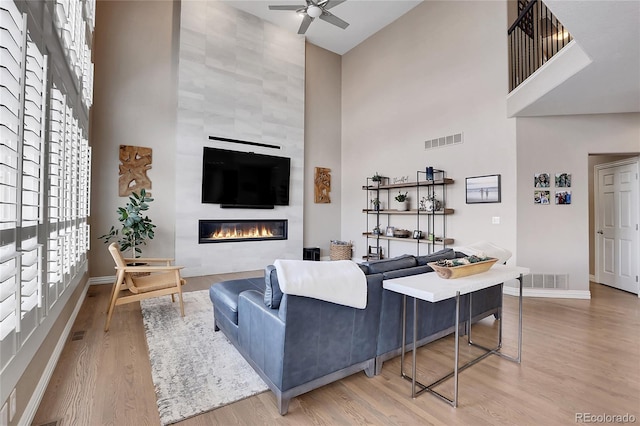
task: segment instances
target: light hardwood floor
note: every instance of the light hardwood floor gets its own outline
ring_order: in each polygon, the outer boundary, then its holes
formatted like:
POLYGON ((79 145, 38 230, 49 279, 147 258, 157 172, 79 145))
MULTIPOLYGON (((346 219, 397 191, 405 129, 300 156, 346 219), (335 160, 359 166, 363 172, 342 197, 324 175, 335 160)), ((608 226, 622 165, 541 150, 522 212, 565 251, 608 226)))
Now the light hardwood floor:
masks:
MULTIPOLYGON (((267 392, 178 423, 183 426, 210 425, 343 425, 360 424, 383 425, 549 425, 576 424, 577 413, 596 415, 633 415, 640 424, 640 299, 634 295, 591 283, 592 300, 580 300, 525 298, 524 304, 523 359, 521 365, 493 356, 460 373, 459 406, 456 410, 428 393, 414 399, 410 398, 410 382, 399 377, 399 358, 385 362, 381 375, 371 378, 359 373, 293 399, 287 416, 279 416, 273 393, 267 392)), ((110 286, 91 286, 35 418, 34 426, 58 420, 58 425, 158 425, 159 421, 139 303, 120 306, 115 312, 110 332, 102 332, 110 286), (82 340, 73 340, 71 336, 78 331, 86 331, 82 340)), ((418 375, 426 381, 452 369, 453 339, 448 337, 418 350, 418 375)), ((516 348, 517 298, 505 295, 504 310, 505 351, 512 354, 516 348)), ((498 323, 487 318, 474 327, 474 341, 491 343, 498 323)), ((211 283, 239 276, 227 275, 189 278, 185 288, 191 291, 208 288, 211 283)), ((461 363, 478 350, 461 344, 461 363)), ((440 386, 439 390, 451 396, 453 387, 451 381, 440 386)), ((257 275, 261 272, 248 272, 244 276, 257 275)))

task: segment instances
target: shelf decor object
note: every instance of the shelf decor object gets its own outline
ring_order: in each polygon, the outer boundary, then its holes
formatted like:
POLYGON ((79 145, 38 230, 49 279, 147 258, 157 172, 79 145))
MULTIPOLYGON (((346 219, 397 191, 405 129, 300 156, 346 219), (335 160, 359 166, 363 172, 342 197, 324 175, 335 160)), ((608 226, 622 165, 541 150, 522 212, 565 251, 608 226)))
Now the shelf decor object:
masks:
POLYGON ((472 263, 470 263, 458 266, 446 266, 448 265, 452 265, 451 261, 440 261, 427 263, 442 279, 453 279, 467 276, 477 274, 488 271, 495 263, 499 259, 495 258, 489 258, 489 259, 472 263))

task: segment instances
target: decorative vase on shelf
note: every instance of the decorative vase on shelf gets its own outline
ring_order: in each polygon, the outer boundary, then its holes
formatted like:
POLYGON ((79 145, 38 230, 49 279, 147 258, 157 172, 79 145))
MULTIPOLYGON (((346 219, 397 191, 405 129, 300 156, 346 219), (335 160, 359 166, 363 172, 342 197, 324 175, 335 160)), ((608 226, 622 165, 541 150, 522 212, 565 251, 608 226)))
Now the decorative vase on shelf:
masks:
POLYGON ((409 200, 407 199, 404 200, 406 201, 399 202, 399 211, 408 211, 409 209, 409 200))

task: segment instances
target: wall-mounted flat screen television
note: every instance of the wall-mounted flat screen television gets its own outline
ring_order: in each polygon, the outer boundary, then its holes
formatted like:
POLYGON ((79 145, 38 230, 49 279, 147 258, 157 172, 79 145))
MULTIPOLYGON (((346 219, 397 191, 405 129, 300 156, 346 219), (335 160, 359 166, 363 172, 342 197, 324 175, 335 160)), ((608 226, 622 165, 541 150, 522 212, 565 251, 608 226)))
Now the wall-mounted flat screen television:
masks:
POLYGON ((204 147, 203 160, 202 203, 219 204, 223 207, 250 208, 271 208, 278 206, 289 205, 290 158, 236 151, 226 150, 216 148, 204 147))

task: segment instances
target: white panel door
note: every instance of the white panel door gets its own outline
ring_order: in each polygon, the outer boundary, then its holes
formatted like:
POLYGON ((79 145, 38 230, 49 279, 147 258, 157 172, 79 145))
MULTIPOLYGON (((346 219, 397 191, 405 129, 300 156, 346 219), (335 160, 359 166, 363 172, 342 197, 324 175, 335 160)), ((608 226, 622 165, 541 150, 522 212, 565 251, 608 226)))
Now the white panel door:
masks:
POLYGON ((638 195, 639 190, 638 171, 638 163, 636 159, 633 163, 613 165, 609 168, 605 165, 597 167, 598 196, 597 201, 598 218, 596 231, 597 255, 597 276, 600 283, 615 287, 627 291, 639 294, 638 272, 639 238, 638 226, 639 222, 638 195))

